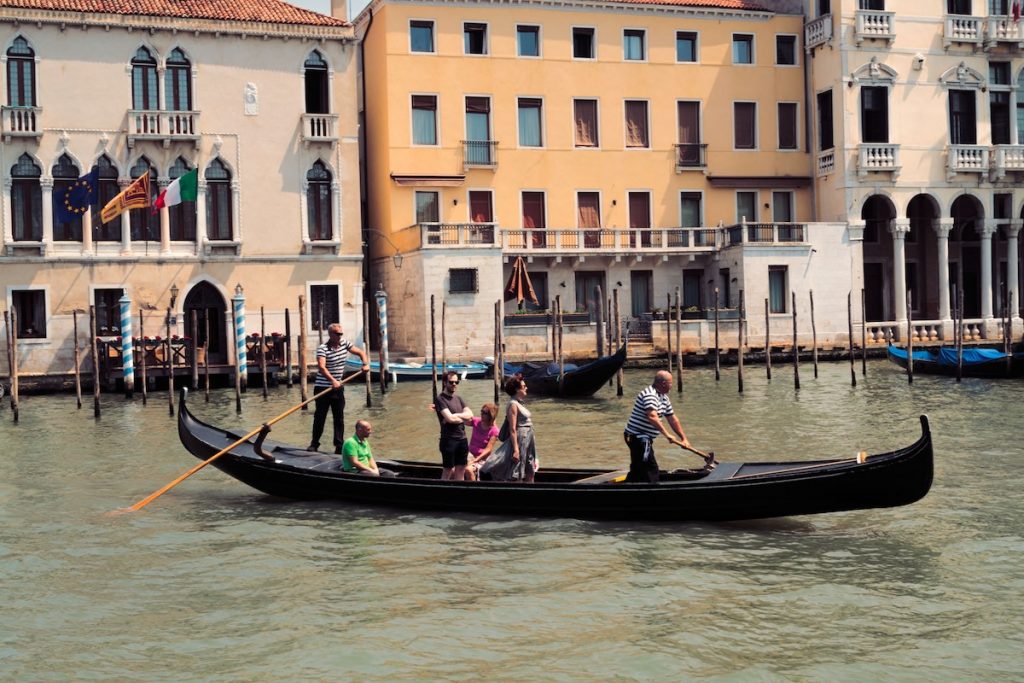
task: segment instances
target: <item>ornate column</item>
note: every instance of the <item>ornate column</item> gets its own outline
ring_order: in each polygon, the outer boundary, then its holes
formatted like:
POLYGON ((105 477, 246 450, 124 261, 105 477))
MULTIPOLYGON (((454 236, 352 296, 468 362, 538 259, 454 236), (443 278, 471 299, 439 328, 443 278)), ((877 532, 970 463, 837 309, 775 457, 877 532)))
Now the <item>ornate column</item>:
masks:
MULTIPOLYGON (((895 219, 891 224, 890 229, 893 239, 893 287, 895 302, 895 318, 899 327, 907 323, 907 312, 906 299, 907 295, 905 257, 905 239, 910 230, 910 219, 895 219)), ((910 337, 900 337, 905 339, 910 337)))
POLYGON ((82 251, 85 253, 91 253, 93 250, 93 234, 92 219, 94 211, 94 207, 90 207, 90 210, 86 211, 82 216, 82 251))
POLYGON ((851 273, 850 292, 857 292, 866 287, 864 273, 864 260, 863 241, 866 222, 862 220, 847 221, 847 235, 850 243, 851 251, 850 255, 851 261, 851 273))
POLYGON ((948 236, 954 224, 954 218, 942 218, 932 224, 937 236, 938 283, 939 289, 939 317, 945 327, 945 322, 952 321, 950 296, 948 236))
POLYGON ((202 255, 205 249, 204 245, 207 239, 206 201, 207 189, 207 182, 200 177, 197 186, 196 211, 196 255, 202 255))
MULTIPOLYGON (((126 210, 121 213, 117 218, 121 224, 121 255, 130 255, 132 250, 131 245, 131 228, 130 211, 126 210)), ((118 183, 121 193, 125 190, 132 181, 131 179, 118 178, 118 183)))
POLYGON ((981 312, 983 320, 987 321, 993 317, 992 264, 992 237, 999 225, 995 220, 987 219, 977 228, 981 238, 981 281, 980 285, 981 301, 981 312))
POLYGON ((1019 278, 1019 257, 1018 236, 1024 222, 1020 219, 1015 219, 1006 225, 1007 237, 1007 277, 1010 295, 1013 307, 1010 313, 1012 319, 1018 319, 1021 308, 1019 278))
MULTIPOLYGON (((170 242, 169 213, 169 207, 164 207, 159 210, 161 254, 166 255, 171 253, 170 242)), ((165 191, 170 182, 169 178, 159 178, 157 182, 160 193, 165 191)))
POLYGON ((40 182, 42 198, 42 234, 41 238, 42 246, 42 252, 44 255, 52 252, 53 248, 53 190, 54 182, 52 178, 42 178, 40 182))

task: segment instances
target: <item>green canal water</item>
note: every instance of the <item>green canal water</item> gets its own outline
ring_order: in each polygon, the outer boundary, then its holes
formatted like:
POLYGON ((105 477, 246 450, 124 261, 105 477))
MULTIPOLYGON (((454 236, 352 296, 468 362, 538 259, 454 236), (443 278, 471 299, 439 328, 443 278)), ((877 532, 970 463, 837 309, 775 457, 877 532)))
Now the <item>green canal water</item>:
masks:
MULTIPOLYGON (((687 370, 683 395, 671 394, 692 442, 726 460, 800 459, 886 450, 908 444, 919 436, 918 414, 929 414, 935 434, 936 476, 932 492, 921 502, 902 508, 728 524, 636 524, 425 513, 331 503, 299 503, 270 499, 209 467, 136 514, 108 515, 148 495, 195 463, 180 447, 164 395, 151 395, 149 405, 106 395, 99 420, 68 396, 22 396, 20 423, 14 424, 6 404, 0 414, 0 679, 14 681, 932 681, 1024 681, 1024 480, 1021 441, 1024 418, 1024 384, 917 377, 912 385, 887 363, 874 360, 852 388, 848 364, 824 365, 817 380, 808 365, 801 366, 802 389, 794 392, 791 368, 776 366, 770 383, 761 367, 746 367, 745 393, 738 394, 734 367, 717 383, 710 368, 687 370)), ((624 398, 607 388, 588 401, 532 400, 541 465, 621 467, 629 460, 620 435, 634 396, 654 371, 627 371, 624 398)), ((363 416, 373 421, 376 455, 436 460, 436 421, 428 409, 429 384, 405 383, 366 409, 361 391, 349 389, 347 424, 363 416)), ((240 416, 229 391, 191 398, 192 410, 207 421, 245 431, 299 402, 299 391, 281 386, 265 400, 257 389, 245 395, 240 416)), ((302 412, 278 424, 274 439, 306 444, 312 415, 302 412)), ((459 387, 475 410, 493 395, 492 383, 475 379, 459 387)), ((662 466, 695 466, 698 460, 660 445, 662 466)))

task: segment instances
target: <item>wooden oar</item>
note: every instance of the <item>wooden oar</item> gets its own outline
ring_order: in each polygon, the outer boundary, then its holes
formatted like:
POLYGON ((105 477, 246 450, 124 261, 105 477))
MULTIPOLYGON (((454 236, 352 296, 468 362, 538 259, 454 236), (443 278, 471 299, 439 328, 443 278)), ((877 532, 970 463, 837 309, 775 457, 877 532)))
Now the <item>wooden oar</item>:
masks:
MULTIPOLYGON (((319 397, 333 391, 334 387, 328 387, 307 400, 293 407, 281 414, 266 422, 204 461, 198 464, 171 482, 133 505, 126 510, 138 511, 160 496, 215 460, 229 452, 234 448, 260 433, 263 429, 283 419, 319 397)), ((353 379, 362 375, 362 370, 341 381, 341 385, 345 384, 353 379)))
POLYGON ((702 457, 705 461, 706 466, 710 469, 716 465, 713 453, 707 453, 693 447, 680 444, 680 447, 702 457))

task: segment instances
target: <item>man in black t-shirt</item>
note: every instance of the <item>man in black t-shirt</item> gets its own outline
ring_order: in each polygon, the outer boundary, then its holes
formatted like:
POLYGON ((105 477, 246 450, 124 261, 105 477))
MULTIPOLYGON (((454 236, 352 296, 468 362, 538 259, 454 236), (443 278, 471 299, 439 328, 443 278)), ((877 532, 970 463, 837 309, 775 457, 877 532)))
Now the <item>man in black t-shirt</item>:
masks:
POLYGON ((469 448, 464 425, 470 424, 473 418, 472 410, 466 406, 461 397, 456 396, 455 392, 460 380, 456 372, 447 372, 444 378, 443 388, 436 398, 435 407, 440 424, 439 450, 442 457, 443 472, 442 479, 453 479, 459 481, 464 479, 466 465, 468 460, 469 448))

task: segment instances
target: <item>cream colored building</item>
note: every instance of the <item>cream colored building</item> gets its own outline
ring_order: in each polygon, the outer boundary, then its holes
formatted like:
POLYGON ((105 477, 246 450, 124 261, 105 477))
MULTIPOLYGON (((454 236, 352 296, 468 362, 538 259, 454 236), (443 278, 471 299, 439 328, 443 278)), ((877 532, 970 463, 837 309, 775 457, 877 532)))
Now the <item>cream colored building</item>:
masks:
MULTIPOLYGON (((193 311, 198 317, 200 342, 209 320, 211 362, 231 363, 234 334, 228 309, 239 284, 246 299, 246 332, 259 331, 264 310, 267 333, 284 331, 284 311, 289 308, 293 334, 299 330, 299 296, 307 297, 306 332, 312 332, 323 302, 327 323, 338 318, 352 334, 361 323, 363 264, 360 231, 356 65, 357 45, 349 22, 268 0, 240 3, 156 1, 140 14, 137 3, 97 0, 86 13, 72 0, 0 0, 0 76, 3 80, 0 216, 0 289, 4 309, 18 308, 21 368, 25 374, 63 374, 72 369, 72 312, 79 311, 80 343, 85 344, 89 307, 95 306, 100 336, 121 336, 117 300, 127 295, 137 332, 141 308, 147 335, 163 334, 165 309, 171 308, 174 335, 189 336, 193 311), (65 222, 58 206, 68 186, 97 166, 101 204, 149 170, 154 194, 191 169, 198 169, 198 199, 155 213, 139 208, 103 225, 97 211, 65 222)), ((344 2, 336 2, 335 16, 345 17, 344 2)))
MULTIPOLYGON (((763 334, 762 302, 769 298, 777 330, 790 324, 794 293, 802 320, 808 321, 809 291, 816 288, 819 332, 828 343, 846 337, 847 294, 860 283, 845 215, 836 223, 815 223, 812 158, 807 145, 804 24, 800 2, 685 1, 651 4, 630 1, 564 2, 491 2, 375 0, 353 21, 363 44, 364 125, 368 238, 373 287, 382 286, 389 295, 392 343, 419 356, 430 350, 430 297, 439 321, 442 300, 446 305, 447 354, 470 357, 491 353, 494 303, 501 299, 515 257, 523 256, 540 300, 539 309, 550 309, 557 296, 564 311, 581 314, 584 324, 571 327, 567 349, 593 354, 598 286, 603 300, 618 289, 621 314, 658 344, 666 332, 656 319, 677 290, 697 320, 686 322, 685 340, 689 349, 709 346, 708 311, 716 305, 736 309, 742 293, 752 314, 750 334, 763 334)), ((502 304, 510 354, 549 354, 549 328, 516 314, 515 302, 502 304)))
POLYGON ((864 275, 867 317, 876 341, 890 334, 906 340, 909 319, 915 340, 950 340, 953 332, 952 313, 957 291, 961 292, 970 336, 997 340, 1001 335, 999 320, 1009 308, 1017 334, 1021 329, 1021 251, 1019 234, 1024 214, 1024 195, 1019 186, 1024 173, 1024 22, 1014 17, 1012 0, 810 0, 804 34, 809 64, 817 211, 820 219, 845 223, 863 252, 857 257, 864 275))

